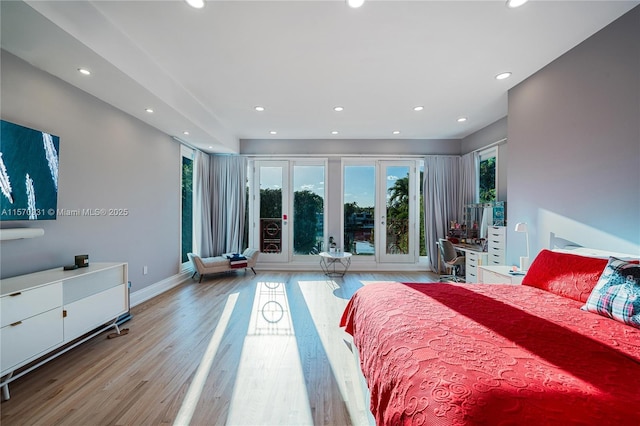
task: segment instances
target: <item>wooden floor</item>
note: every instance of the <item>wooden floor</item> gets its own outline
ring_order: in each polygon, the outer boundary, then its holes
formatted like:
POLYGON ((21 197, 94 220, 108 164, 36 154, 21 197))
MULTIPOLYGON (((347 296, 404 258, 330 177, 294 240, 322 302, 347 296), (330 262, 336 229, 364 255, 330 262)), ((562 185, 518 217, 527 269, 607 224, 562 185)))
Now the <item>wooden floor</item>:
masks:
POLYGON ((132 309, 133 319, 123 325, 130 333, 112 340, 102 334, 10 384, 11 399, 1 403, 1 425, 147 425, 170 424, 214 425, 359 425, 372 423, 358 365, 351 349, 350 338, 338 325, 343 309, 351 295, 366 282, 385 281, 422 282, 435 281, 435 275, 428 273, 349 273, 343 278, 330 279, 318 272, 262 272, 257 274, 241 272, 208 277, 200 284, 191 280, 132 309))

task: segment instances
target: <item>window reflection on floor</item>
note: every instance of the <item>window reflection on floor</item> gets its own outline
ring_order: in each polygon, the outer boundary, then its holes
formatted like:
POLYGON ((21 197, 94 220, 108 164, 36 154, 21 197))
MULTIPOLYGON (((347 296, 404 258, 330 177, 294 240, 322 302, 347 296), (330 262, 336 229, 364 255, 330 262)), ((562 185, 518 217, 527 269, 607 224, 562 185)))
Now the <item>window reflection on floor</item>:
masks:
POLYGON ((270 282, 258 282, 257 286, 248 335, 290 335, 294 334, 292 321, 284 283, 280 282, 272 281, 270 282))

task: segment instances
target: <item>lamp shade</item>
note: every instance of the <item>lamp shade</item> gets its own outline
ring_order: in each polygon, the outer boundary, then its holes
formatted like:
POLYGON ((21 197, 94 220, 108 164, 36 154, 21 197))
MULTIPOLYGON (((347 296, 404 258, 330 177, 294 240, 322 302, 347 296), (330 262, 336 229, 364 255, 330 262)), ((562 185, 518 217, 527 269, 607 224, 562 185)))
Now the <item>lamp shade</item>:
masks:
POLYGON ((528 232, 528 227, 526 223, 520 222, 515 225, 515 231, 518 232, 528 232))
POLYGON ((510 8, 516 8, 521 6, 525 4, 528 0, 507 0, 506 5, 510 8))

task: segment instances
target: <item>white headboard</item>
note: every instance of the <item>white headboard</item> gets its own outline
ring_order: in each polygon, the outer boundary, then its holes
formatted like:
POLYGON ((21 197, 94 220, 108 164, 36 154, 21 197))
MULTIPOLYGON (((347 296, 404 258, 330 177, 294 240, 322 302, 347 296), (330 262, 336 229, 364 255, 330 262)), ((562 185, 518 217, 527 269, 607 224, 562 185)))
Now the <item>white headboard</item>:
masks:
POLYGON ((576 246, 570 246, 568 245, 563 248, 554 248, 553 251, 576 254, 584 256, 592 257, 605 258, 614 257, 625 260, 634 259, 640 259, 640 254, 634 254, 615 252, 610 251, 584 247, 576 246))

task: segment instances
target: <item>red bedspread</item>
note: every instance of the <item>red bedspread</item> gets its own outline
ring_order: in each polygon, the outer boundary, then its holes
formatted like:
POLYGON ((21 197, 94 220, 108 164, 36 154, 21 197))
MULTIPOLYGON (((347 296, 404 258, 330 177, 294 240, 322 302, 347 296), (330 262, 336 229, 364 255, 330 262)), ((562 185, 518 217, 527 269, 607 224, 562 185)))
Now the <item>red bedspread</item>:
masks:
POLYGON ((472 284, 420 284, 380 283, 367 285, 356 292, 345 309, 341 323, 353 337, 360 356, 361 367, 371 393, 371 410, 379 425, 421 424, 434 425, 640 425, 640 330, 579 309, 582 303, 528 286, 472 284))

